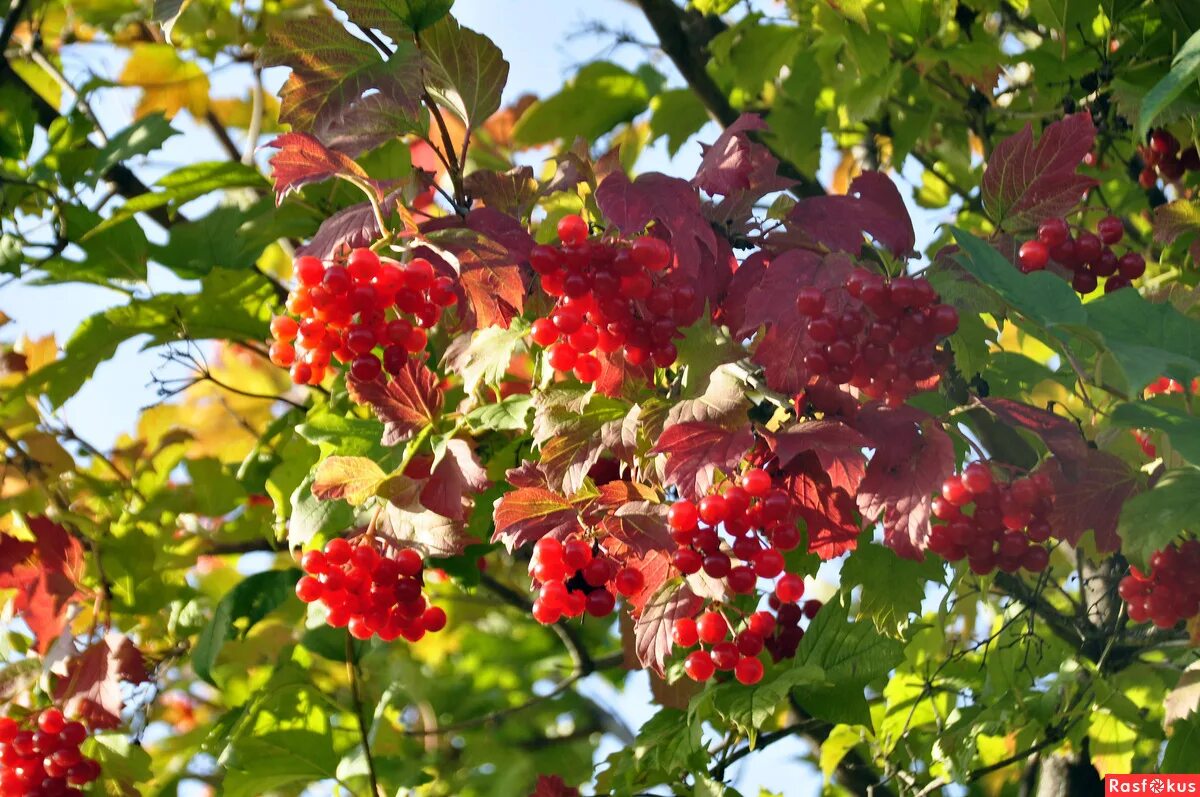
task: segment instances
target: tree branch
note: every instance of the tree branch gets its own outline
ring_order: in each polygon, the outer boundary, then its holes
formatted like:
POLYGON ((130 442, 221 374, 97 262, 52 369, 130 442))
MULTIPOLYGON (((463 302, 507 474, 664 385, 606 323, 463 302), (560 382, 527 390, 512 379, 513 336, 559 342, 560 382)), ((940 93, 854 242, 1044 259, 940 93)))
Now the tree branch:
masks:
MULTIPOLYGON (((703 15, 694 10, 683 10, 672 0, 635 0, 658 37, 661 49, 671 60, 713 118, 725 128, 737 121, 739 113, 730 103, 724 92, 708 72, 707 65, 710 58, 708 45, 712 38, 727 28, 719 17, 703 15)), ((812 177, 804 174, 791 162, 768 145, 766 146, 779 161, 779 173, 784 177, 795 181, 794 193, 801 197, 821 196, 826 193, 824 187, 812 177)))

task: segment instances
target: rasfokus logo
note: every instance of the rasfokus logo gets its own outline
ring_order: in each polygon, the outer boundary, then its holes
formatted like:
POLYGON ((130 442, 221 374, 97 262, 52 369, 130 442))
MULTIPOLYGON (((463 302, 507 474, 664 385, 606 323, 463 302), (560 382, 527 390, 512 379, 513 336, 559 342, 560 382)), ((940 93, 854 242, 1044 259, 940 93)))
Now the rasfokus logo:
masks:
POLYGON ((1200 795, 1200 775, 1110 775, 1105 777, 1105 795, 1182 795, 1191 794, 1200 795))

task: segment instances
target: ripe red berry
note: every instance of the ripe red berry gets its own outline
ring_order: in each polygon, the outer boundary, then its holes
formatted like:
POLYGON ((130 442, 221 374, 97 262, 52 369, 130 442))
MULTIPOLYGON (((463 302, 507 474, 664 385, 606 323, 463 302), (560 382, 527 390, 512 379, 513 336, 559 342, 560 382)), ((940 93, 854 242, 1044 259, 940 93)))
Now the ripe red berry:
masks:
POLYGON ((530 334, 531 339, 538 345, 542 347, 547 347, 557 341, 560 333, 558 329, 549 318, 539 318, 532 323, 530 334))
POLYGON ((615 597, 606 589, 597 589, 587 594, 586 602, 586 610, 589 615, 596 617, 604 617, 612 613, 615 607, 615 597))
POLYGON ((1150 133, 1149 140, 1149 145, 1151 150, 1158 155, 1163 157, 1175 155, 1179 150, 1179 141, 1174 135, 1167 131, 1160 129, 1156 129, 1150 133))
POLYGON ((672 638, 675 645, 684 648, 692 647, 699 643, 699 639, 696 621, 692 618, 681 618, 674 621, 672 628, 672 638))
POLYGON ((557 224, 557 233, 560 240, 565 246, 576 246, 583 243, 586 239, 588 234, 588 225, 582 217, 573 214, 562 217, 557 224))
POLYGON ((300 578, 297 582, 295 589, 296 594, 300 600, 306 603, 311 603, 321 598, 324 593, 324 588, 318 579, 312 576, 307 575, 300 578))
POLYGON ((714 644, 725 639, 729 629, 725 618, 719 613, 715 611, 705 611, 698 619, 696 624, 699 640, 708 644, 714 644))
POLYGON ((589 384, 596 381, 600 376, 603 368, 600 360, 593 355, 589 354, 580 354, 576 359, 575 364, 572 370, 577 379, 582 383, 589 384))
POLYGON ((304 256, 296 259, 294 263, 294 273, 299 283, 304 286, 311 287, 320 283, 324 275, 325 267, 319 259, 309 256, 304 256))
POLYGON ((775 594, 782 603, 797 603, 802 597, 804 593, 804 582, 802 577, 793 573, 783 575, 775 586, 775 594))
POLYGON ((796 302, 797 310, 803 315, 811 318, 820 315, 825 306, 825 298, 823 293, 818 289, 814 287, 807 287, 801 289, 797 294, 796 302))
POLYGON ((627 597, 631 596, 639 592, 643 589, 645 582, 643 574, 637 569, 630 567, 626 567, 619 570, 614 580, 614 585, 618 593, 627 597))
POLYGON ((689 501, 682 500, 672 504, 668 512, 668 523, 673 530, 690 530, 696 528, 699 517, 696 505, 689 501))
POLYGON ((699 571, 703 565, 703 557, 697 552, 689 548, 680 548, 672 553, 672 564, 682 573, 686 575, 690 575, 699 571))
POLYGON ((564 342, 560 342, 552 345, 548 350, 547 360, 552 368, 558 371, 563 372, 570 371, 574 366, 578 355, 574 349, 564 342))
POLYGON ((748 656, 740 659, 737 663, 734 669, 735 678, 743 685, 752 685, 757 683, 762 679, 764 671, 764 667, 761 661, 757 658, 748 656))
POLYGON ((708 652, 698 649, 687 656, 684 663, 684 668, 687 675, 695 681, 702 682, 709 680, 715 673, 715 666, 708 652))
POLYGON ((1049 218, 1040 224, 1037 231, 1038 239, 1049 248, 1059 247, 1069 238, 1069 229, 1065 220, 1061 218, 1049 218))
POLYGON ((726 499, 721 495, 710 495, 701 499, 699 506, 699 516, 705 523, 711 526, 717 525, 725 520, 728 515, 728 507, 726 499))
POLYGON ((713 645, 710 654, 712 660, 717 670, 728 671, 733 670, 741 656, 735 643, 731 641, 722 641, 713 645))
POLYGON ((992 489, 994 482, 991 470, 988 466, 980 462, 974 462, 966 466, 961 476, 962 485, 970 493, 977 496, 992 489))
POLYGON ((1048 262, 1050 254, 1047 245, 1040 240, 1035 239, 1023 242, 1019 249, 1019 257, 1020 267, 1023 272, 1028 273, 1044 269, 1048 262))
POLYGON ((654 272, 663 270, 670 264, 671 252, 669 245, 663 240, 649 236, 642 236, 635 240, 631 250, 634 261, 648 270, 654 272))
POLYGON ((1137 279, 1144 275, 1146 268, 1146 262, 1141 254, 1134 252, 1127 252, 1118 259, 1118 269, 1121 276, 1127 280, 1137 279))
POLYGON ((753 565, 756 575, 763 578, 773 578, 782 573, 785 566, 784 555, 772 547, 759 551, 754 558, 753 565))
POLYGON ((741 475, 740 483, 741 487, 751 496, 756 497, 762 497, 770 490, 771 484, 771 479, 768 473, 764 470, 760 468, 751 468, 741 475))
POLYGON ((1097 223, 1097 233, 1104 244, 1112 245, 1119 242, 1122 238, 1124 234, 1124 226, 1120 219, 1114 216, 1107 216, 1097 223))

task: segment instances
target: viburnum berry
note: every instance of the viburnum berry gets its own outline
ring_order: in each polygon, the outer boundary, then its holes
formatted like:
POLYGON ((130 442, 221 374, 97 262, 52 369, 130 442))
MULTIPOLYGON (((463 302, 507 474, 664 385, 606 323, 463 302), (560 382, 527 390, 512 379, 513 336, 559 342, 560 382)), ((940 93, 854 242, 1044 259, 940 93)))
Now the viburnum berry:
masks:
POLYGON ((24 797, 38 795, 54 795, 58 797, 83 797, 82 787, 96 781, 103 772, 97 761, 83 755, 79 748, 88 736, 85 726, 76 721, 68 721, 59 708, 49 708, 34 716, 26 717, 22 722, 10 717, 0 717, 0 794, 24 797))
MULTIPOLYGON (((1103 277, 1106 281, 1104 285, 1106 294, 1125 287, 1144 273, 1144 260, 1137 253, 1127 252, 1120 256, 1111 249, 1124 238, 1124 224, 1118 217, 1109 215, 1097 222, 1095 232, 1080 229, 1074 238, 1065 219, 1053 218, 1043 221, 1038 229, 1037 238, 1022 243, 1019 249, 1018 262, 1021 270, 1027 273, 1044 268, 1051 259, 1070 273, 1069 278, 1074 289, 1084 295, 1095 291, 1103 277), (1123 261, 1127 264, 1125 269, 1120 268, 1123 261)), ((1152 173, 1150 182, 1155 181, 1152 173)))
POLYGON ((1128 605, 1128 616, 1136 623, 1152 622, 1159 628, 1171 628, 1200 614, 1200 579, 1196 575, 1200 570, 1200 542, 1193 539, 1180 543, 1173 543, 1150 556, 1148 573, 1143 573, 1135 567, 1119 582, 1118 591, 1121 597, 1128 605))
POLYGON ((764 667, 761 661, 755 657, 747 656, 740 659, 737 663, 734 669, 735 676, 739 683, 746 685, 752 685, 758 683, 762 679, 764 672, 764 667))
POLYGON ((695 681, 702 682, 709 680, 715 673, 716 667, 709 653, 703 650, 695 650, 687 656, 684 663, 684 668, 687 675, 695 681))
POLYGON ((646 583, 641 571, 631 567, 626 567, 619 570, 614 580, 614 585, 618 593, 626 597, 631 596, 641 591, 646 583))
POLYGON ((714 644, 726 638, 729 630, 728 624, 725 619, 718 611, 708 611, 701 614, 697 622, 697 629, 700 641, 710 644, 714 644))
POLYGON ((1034 239, 1023 243, 1019 249, 1019 258, 1021 270, 1027 273, 1044 269, 1049 261, 1050 253, 1046 244, 1040 240, 1034 239))
POLYGON ((796 603, 800 600, 804 593, 804 585, 803 578, 796 574, 789 573, 782 576, 775 586, 775 593, 783 603, 796 603))

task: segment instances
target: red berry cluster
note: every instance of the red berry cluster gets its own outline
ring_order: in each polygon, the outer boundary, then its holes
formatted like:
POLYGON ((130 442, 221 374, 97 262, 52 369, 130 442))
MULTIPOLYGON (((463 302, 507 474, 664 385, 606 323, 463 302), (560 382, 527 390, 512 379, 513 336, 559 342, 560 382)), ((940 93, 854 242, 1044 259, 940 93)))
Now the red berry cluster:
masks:
POLYGON ((698 681, 708 680, 716 670, 733 670, 738 681, 749 685, 761 679, 764 667, 758 657, 764 646, 776 661, 793 655, 803 633, 798 624, 803 612, 796 605, 804 595, 804 579, 796 573, 787 573, 784 553, 800 544, 794 502, 788 492, 774 487, 768 471, 751 467, 721 492, 704 497, 697 504, 683 499, 671 505, 667 519, 677 548, 672 555, 672 564, 687 576, 703 570, 710 578, 723 580, 732 595, 750 595, 757 591, 760 579, 775 582, 768 600, 771 611, 757 611, 743 619, 743 626, 730 641, 731 629, 723 614, 712 607, 697 619, 681 618, 673 628, 675 644, 687 648, 704 641, 711 649, 693 651, 684 663, 687 674, 698 681))
POLYGON ((825 290, 809 286, 800 290, 796 300, 797 309, 807 320, 806 334, 819 346, 805 354, 804 365, 809 375, 840 385, 851 384, 872 399, 885 399, 889 405, 900 405, 925 382, 939 373, 940 367, 935 355, 938 341, 957 331, 958 313, 952 306, 939 303, 939 296, 925 278, 903 276, 887 281, 881 275, 858 268, 843 286, 825 290))
POLYGON ((594 617, 606 617, 614 611, 616 602, 614 591, 626 596, 636 594, 644 587, 644 577, 640 571, 631 567, 622 567, 587 541, 577 536, 572 536, 563 541, 545 536, 535 544, 528 572, 539 591, 532 608, 533 617, 542 624, 551 624, 564 617, 578 617, 585 613, 594 617))
POLYGON ((1019 267, 1025 273, 1044 270, 1051 260, 1073 273, 1070 284, 1079 293, 1085 295, 1097 289, 1100 277, 1107 278, 1104 288, 1105 293, 1128 287, 1145 273, 1146 263, 1142 255, 1129 250, 1119 256, 1110 248, 1121 241, 1124 235, 1124 226, 1120 219, 1108 215, 1098 223, 1095 233, 1083 229, 1073 236, 1067 222, 1061 218, 1048 219, 1039 226, 1036 238, 1022 243, 1018 251, 1019 267))
POLYGON ((1194 145, 1182 150, 1179 141, 1173 134, 1161 129, 1150 132, 1148 144, 1139 148, 1139 153, 1145 166, 1139 176, 1139 184, 1143 189, 1148 190, 1154 187, 1160 177, 1167 182, 1178 182, 1187 171, 1200 171, 1200 155, 1194 145))
POLYGON ((671 285, 664 279, 673 257, 667 242, 649 235, 636 238, 631 244, 622 240, 588 239, 588 226, 580 216, 568 215, 558 222, 559 247, 540 245, 533 248, 530 257, 532 269, 539 274, 544 292, 558 300, 548 317, 538 319, 532 324, 531 339, 540 346, 548 348, 548 363, 558 372, 572 372, 583 383, 595 382, 603 366, 593 352, 612 353, 623 349, 625 361, 636 367, 651 362, 662 369, 675 363, 677 352, 674 341, 681 327, 696 321, 696 292, 690 285, 671 285))
POLYGON ((79 748, 89 734, 80 722, 67 721, 60 709, 50 708, 38 714, 34 727, 22 728, 21 723, 10 717, 0 717, 0 797, 82 797, 83 791, 79 788, 96 780, 102 772, 98 762, 83 755, 79 748))
POLYGON ((981 461, 968 464, 960 476, 953 476, 944 481, 941 496, 934 498, 932 511, 935 517, 944 522, 933 527, 929 543, 931 550, 952 562, 967 559, 972 572, 982 575, 998 569, 1011 574, 1022 568, 1032 572, 1042 572, 1049 564, 1049 550, 1044 546, 1052 534, 1048 519, 1054 504, 1053 481, 1042 471, 1007 482, 997 482, 990 467, 981 461))
POLYGON ((445 627, 447 618, 444 609, 428 605, 423 592, 424 561, 417 551, 409 548, 396 550, 392 555, 385 555, 375 539, 364 535, 353 544, 342 538, 334 538, 327 543, 323 551, 311 550, 302 555, 301 565, 306 573, 296 584, 296 595, 306 603, 321 601, 328 610, 327 623, 333 627, 347 627, 351 635, 358 639, 367 639, 375 635, 388 642, 402 636, 411 643, 420 640, 426 632, 438 632, 445 627))
POLYGON ((319 384, 325 378, 332 358, 349 366, 350 373, 358 380, 371 381, 384 370, 398 374, 410 356, 425 350, 427 329, 437 323, 444 309, 458 302, 454 282, 448 276, 437 276, 430 262, 418 257, 405 264, 383 261, 369 248, 357 248, 343 260, 327 266, 313 256, 298 257, 293 267, 299 286, 288 296, 287 309, 292 315, 275 317, 270 324, 274 339, 268 351, 273 364, 289 368, 295 384, 319 384))
POLYGON ((1150 572, 1146 576, 1134 567, 1119 583, 1118 590, 1121 597, 1128 605, 1128 614, 1131 620, 1138 623, 1150 621, 1160 628, 1171 628, 1179 622, 1200 614, 1200 541, 1190 540, 1180 545, 1173 544, 1153 554, 1150 560, 1150 572))

